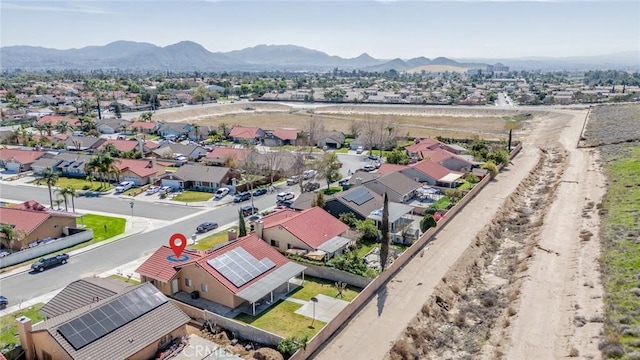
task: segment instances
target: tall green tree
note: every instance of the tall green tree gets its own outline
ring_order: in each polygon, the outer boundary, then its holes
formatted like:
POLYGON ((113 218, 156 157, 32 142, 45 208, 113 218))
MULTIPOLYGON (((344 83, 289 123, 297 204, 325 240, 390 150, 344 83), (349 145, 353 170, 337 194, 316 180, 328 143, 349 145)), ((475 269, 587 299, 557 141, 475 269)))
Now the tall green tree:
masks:
POLYGON ((44 169, 41 175, 41 180, 43 180, 48 187, 51 208, 53 209, 53 202, 52 187, 57 183, 58 179, 58 173, 54 171, 51 167, 48 167, 44 169))
POLYGON ((61 120, 56 126, 56 129, 59 133, 64 134, 65 134, 72 128, 70 124, 65 120, 61 120))
POLYGON ((437 226, 437 222, 433 216, 432 214, 425 214, 425 216, 421 219, 420 224, 420 229, 423 233, 427 231, 429 229, 437 226))
POLYGON ((340 179, 342 175, 341 175, 339 170, 340 166, 338 156, 333 152, 327 152, 320 161, 318 169, 318 175, 326 181, 328 190, 330 188, 330 184, 340 179))
POLYGON ((382 217, 381 224, 381 234, 382 232, 381 241, 380 256, 381 270, 384 271, 388 260, 389 250, 389 221, 388 198, 386 191, 384 197, 384 201, 382 217))
POLYGON ((244 216, 241 209, 240 208, 238 212, 239 218, 239 224, 238 235, 239 237, 243 237, 247 235, 246 223, 245 222, 244 216))
POLYGON ((0 239, 12 253, 15 241, 21 242, 24 236, 21 231, 15 229, 14 226, 6 223, 0 223, 0 232, 3 236, 0 239))
POLYGON ((317 206, 321 208, 324 208, 325 204, 325 201, 323 191, 318 191, 317 194, 315 201, 315 206, 317 206))

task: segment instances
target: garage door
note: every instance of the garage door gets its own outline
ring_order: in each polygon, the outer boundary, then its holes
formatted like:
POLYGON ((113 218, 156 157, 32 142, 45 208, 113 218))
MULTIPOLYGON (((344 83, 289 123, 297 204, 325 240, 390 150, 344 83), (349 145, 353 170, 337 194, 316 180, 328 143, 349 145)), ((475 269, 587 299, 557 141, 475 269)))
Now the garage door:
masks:
POLYGON ((130 181, 134 183, 136 187, 137 186, 140 186, 140 181, 138 177, 126 177, 126 176, 122 178, 124 179, 122 180, 126 181, 130 181))
POLYGON ((162 179, 162 186, 168 186, 174 188, 174 189, 178 189, 183 187, 183 182, 179 180, 176 180, 162 179))

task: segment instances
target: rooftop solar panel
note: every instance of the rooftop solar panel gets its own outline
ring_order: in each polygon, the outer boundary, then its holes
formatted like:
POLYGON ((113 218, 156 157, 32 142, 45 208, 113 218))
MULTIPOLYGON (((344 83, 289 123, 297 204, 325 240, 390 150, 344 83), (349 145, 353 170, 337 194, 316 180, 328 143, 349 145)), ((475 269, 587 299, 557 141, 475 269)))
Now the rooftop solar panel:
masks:
POLYGON ((352 202, 353 202, 359 206, 363 204, 372 199, 373 199, 373 197, 368 191, 353 199, 352 202))
POLYGON ((360 187, 353 190, 353 191, 343 196, 343 199, 347 201, 352 201, 363 194, 368 192, 367 189, 360 187))
POLYGON ((209 265, 221 274, 238 288, 251 281, 262 274, 276 266, 269 258, 258 260, 241 247, 237 247, 219 256, 208 261, 209 265))
POLYGON ((94 309, 70 321, 59 326, 57 330, 73 347, 74 349, 78 350, 87 345, 154 309, 167 301, 158 291, 147 286, 142 286, 94 309))

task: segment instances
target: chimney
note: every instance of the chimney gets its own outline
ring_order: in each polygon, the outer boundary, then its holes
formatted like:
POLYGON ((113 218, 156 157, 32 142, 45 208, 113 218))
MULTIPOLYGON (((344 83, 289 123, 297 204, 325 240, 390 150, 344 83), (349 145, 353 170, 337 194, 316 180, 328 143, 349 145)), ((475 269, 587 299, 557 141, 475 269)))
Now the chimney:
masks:
POLYGON ((257 236, 262 239, 263 233, 264 224, 262 220, 259 220, 254 223, 254 231, 256 235, 257 236))
POLYGON ((361 177, 357 177, 355 178, 356 184, 356 186, 362 185, 362 179, 361 177))
POLYGON ((33 338, 31 333, 32 329, 31 319, 25 316, 22 316, 16 319, 19 336, 21 346, 25 352, 25 360, 33 360, 35 359, 33 338))
POLYGON ((232 241, 237 239, 237 234, 235 229, 229 229, 228 232, 228 241, 232 241))

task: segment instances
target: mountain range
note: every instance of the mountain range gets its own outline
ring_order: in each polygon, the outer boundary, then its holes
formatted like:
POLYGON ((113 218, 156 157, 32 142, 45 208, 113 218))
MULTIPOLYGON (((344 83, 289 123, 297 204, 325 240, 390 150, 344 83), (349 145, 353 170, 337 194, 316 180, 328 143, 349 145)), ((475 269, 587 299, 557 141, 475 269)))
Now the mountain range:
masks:
POLYGON ((90 46, 78 49, 63 50, 30 46, 9 46, 0 48, 0 58, 3 70, 11 70, 18 69, 30 71, 53 70, 97 70, 152 71, 325 71, 337 68, 345 70, 357 69, 375 72, 380 72, 389 70, 404 71, 427 65, 445 65, 463 68, 485 68, 488 63, 500 62, 517 70, 550 70, 608 68, 623 68, 638 67, 640 56, 636 53, 629 53, 588 58, 539 58, 517 59, 478 59, 456 60, 444 57, 430 59, 423 57, 408 59, 376 59, 365 53, 355 58, 344 58, 337 56, 332 56, 320 51, 293 45, 262 45, 226 52, 210 52, 201 45, 190 41, 184 41, 163 47, 148 43, 125 41, 116 41, 103 46, 90 46))

